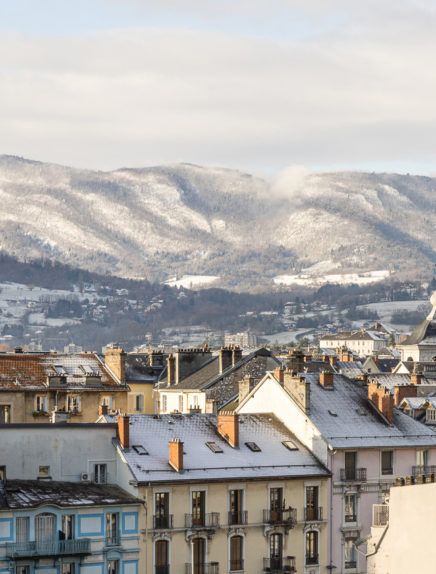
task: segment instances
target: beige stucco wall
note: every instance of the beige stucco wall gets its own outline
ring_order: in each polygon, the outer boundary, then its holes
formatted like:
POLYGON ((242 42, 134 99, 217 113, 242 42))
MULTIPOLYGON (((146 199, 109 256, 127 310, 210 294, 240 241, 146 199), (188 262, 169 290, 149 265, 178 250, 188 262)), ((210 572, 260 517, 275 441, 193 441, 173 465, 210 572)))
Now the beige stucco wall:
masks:
POLYGON ((128 395, 128 407, 127 414, 155 414, 155 405, 153 395, 153 383, 133 383, 129 382, 130 391, 128 395), (136 410, 136 397, 139 395, 142 399, 142 410, 136 410))

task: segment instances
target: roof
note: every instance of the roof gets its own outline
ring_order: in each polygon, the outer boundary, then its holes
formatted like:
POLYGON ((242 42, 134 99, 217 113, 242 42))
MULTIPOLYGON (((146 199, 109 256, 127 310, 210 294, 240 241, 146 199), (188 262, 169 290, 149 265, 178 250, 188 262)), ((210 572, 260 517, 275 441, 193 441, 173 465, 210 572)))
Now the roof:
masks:
MULTIPOLYGON (((130 449, 122 449, 122 456, 126 460, 135 479, 140 483, 202 481, 221 481, 277 478, 319 477, 326 477, 330 475, 328 470, 318 461, 273 414, 247 415, 239 415, 239 448, 232 448, 217 430, 217 416, 208 414, 193 414, 189 415, 175 414, 173 415, 135 415, 130 417, 130 449), (169 442, 174 438, 179 438, 184 444, 184 472, 177 472, 168 464, 169 442), (215 453, 207 446, 205 442, 215 442, 223 452, 215 453), (132 446, 141 445, 148 451, 148 455, 138 454, 132 446), (245 443, 254 441, 260 448, 260 452, 253 452, 245 443), (281 441, 292 441, 297 446, 297 450, 289 450, 281 441)), ((104 420, 111 421, 113 417, 106 415, 104 420)))
POLYGON ((341 374, 350 378, 355 378, 360 376, 364 371, 362 363, 359 361, 337 361, 335 367, 337 372, 341 374))
POLYGON ((367 387, 362 383, 348 379, 341 375, 334 374, 334 386, 333 390, 323 388, 319 383, 319 375, 307 373, 302 376, 310 382, 311 391, 310 398, 310 419, 333 448, 364 448, 436 446, 436 434, 433 430, 405 414, 398 409, 394 408, 394 425, 389 425, 385 423, 367 398, 367 387))
POLYGON ((160 366, 150 366, 150 358, 148 353, 128 353, 126 356, 126 383, 132 382, 154 383, 158 381, 163 371, 166 367, 166 363, 160 366))
MULTIPOLYGON (((410 375, 406 374, 390 373, 378 373, 374 374, 369 374, 367 379, 378 383, 385 388, 391 390, 398 386, 403 386, 412 384, 410 375)), ((419 385, 420 388, 427 386, 434 387, 436 386, 436 382, 434 378, 433 379, 422 376, 421 381, 419 385)))
POLYGON ((38 389, 48 387, 47 378, 51 376, 50 388, 56 387, 65 388, 65 384, 60 383, 60 377, 65 377, 67 386, 74 388, 82 388, 98 390, 109 386, 113 390, 119 386, 121 391, 127 388, 121 385, 117 378, 108 370, 98 356, 94 353, 66 354, 22 353, 0 354, 0 390, 9 390, 20 391, 24 389, 38 389))
POLYGON ((433 405, 434 398, 431 402, 429 401, 431 400, 426 397, 405 397, 401 402, 399 406, 401 408, 407 405, 409 407, 412 409, 419 409, 423 408, 426 403, 428 401, 433 405))
POLYGON ((46 505, 65 507, 113 505, 138 503, 138 500, 115 485, 106 485, 86 483, 59 482, 48 480, 7 480, 3 487, 3 497, 0 493, 0 509, 12 509, 35 508, 46 505))
POLYGON ((436 345, 436 320, 428 318, 421 323, 413 330, 412 334, 403 341, 400 346, 402 347, 412 345, 436 345))

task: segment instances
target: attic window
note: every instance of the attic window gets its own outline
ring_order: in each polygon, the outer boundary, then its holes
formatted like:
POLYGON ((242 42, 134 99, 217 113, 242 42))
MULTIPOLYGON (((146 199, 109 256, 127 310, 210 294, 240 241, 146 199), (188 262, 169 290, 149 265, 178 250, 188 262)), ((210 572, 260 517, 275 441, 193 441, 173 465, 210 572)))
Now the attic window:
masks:
POLYGON ((54 368, 57 374, 62 375, 66 375, 67 373, 63 366, 61 365, 55 365, 54 368))
POLYGON ((141 445, 132 445, 133 450, 138 454, 141 455, 147 455, 149 454, 147 450, 141 445))
POLYGON ((286 440, 288 441, 282 441, 282 444, 288 449, 292 451, 298 450, 298 448, 296 444, 292 441, 290 440, 286 440))
POLYGON ((245 442, 245 444, 251 451, 256 452, 261 452, 261 449, 256 443, 252 442, 245 442))
POLYGON ((223 451, 221 447, 217 444, 214 442, 205 442, 206 446, 214 453, 223 453, 223 451))
POLYGON ((364 416, 366 416, 367 413, 366 412, 363 408, 359 408, 357 409, 356 410, 356 411, 359 415, 364 416))
POLYGON ((331 410, 328 410, 329 414, 334 417, 337 417, 338 416, 337 413, 331 410))

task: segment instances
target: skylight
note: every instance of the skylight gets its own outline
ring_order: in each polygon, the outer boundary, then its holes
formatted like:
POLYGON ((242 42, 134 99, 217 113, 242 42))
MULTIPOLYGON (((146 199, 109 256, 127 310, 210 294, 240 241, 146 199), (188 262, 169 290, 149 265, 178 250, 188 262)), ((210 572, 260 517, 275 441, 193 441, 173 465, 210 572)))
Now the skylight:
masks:
POLYGON ((147 450, 141 445, 133 445, 132 447, 137 454, 142 455, 147 455, 149 454, 147 450))
POLYGON ((337 417, 338 416, 337 413, 331 410, 328 410, 329 414, 334 417, 337 417))
POLYGON ((248 448, 254 452, 261 452, 261 448, 254 442, 245 442, 245 444, 248 448))
POLYGON ((287 441, 282 441, 282 444, 287 448, 292 451, 298 450, 298 449, 297 445, 294 442, 290 440, 285 440, 287 441))
POLYGON ((205 443, 212 452, 217 453, 223 453, 223 451, 222 449, 217 443, 213 442, 207 442, 205 443))

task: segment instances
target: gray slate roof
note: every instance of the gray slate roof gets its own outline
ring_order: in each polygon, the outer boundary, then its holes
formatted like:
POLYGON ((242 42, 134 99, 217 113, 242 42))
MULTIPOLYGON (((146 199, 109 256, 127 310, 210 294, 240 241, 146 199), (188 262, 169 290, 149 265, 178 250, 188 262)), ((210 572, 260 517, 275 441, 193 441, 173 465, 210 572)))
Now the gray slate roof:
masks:
POLYGON ((394 408, 394 425, 390 426, 383 421, 367 398, 367 387, 359 382, 350 380, 340 375, 334 375, 334 390, 324 389, 319 383, 318 374, 302 374, 311 384, 310 419, 334 448, 366 448, 399 447, 436 446, 436 433, 430 428, 394 408))
MULTIPOLYGON (((378 373, 374 374, 370 373, 368 376, 368 381, 374 381, 378 383, 387 389, 391 390, 395 387, 398 386, 411 385, 411 379, 410 375, 406 374, 392 373, 378 373)), ((420 383, 419 387, 436 386, 436 380, 433 378, 427 378, 423 376, 420 383)))
POLYGON ((145 383, 154 383, 158 381, 163 372, 166 368, 166 366, 150 366, 150 359, 148 354, 144 353, 128 353, 126 357, 126 382, 145 383))
MULTIPOLYGON (((250 415, 240 415, 239 437, 240 448, 232 448, 217 431, 215 415, 202 414, 178 415, 136 415, 130 417, 130 449, 123 449, 122 452, 135 478, 139 482, 218 481, 260 479, 284 477, 289 478, 314 476, 319 477, 329 476, 329 472, 317 460, 273 414, 250 415), (184 472, 178 473, 168 464, 169 442, 174 438, 180 438, 184 444, 184 472), (224 451, 220 453, 212 452, 205 442, 215 442, 224 451), (298 446, 298 450, 291 451, 281 443, 286 440, 291 440, 298 446), (133 445, 141 445, 148 451, 149 455, 141 455, 134 451, 133 445), (254 452, 246 446, 245 442, 254 442, 261 448, 261 452, 254 452)), ((105 421, 111 422, 114 417, 104 416, 105 421)))
POLYGON ((401 346, 416 345, 418 344, 423 345, 436 345, 436 320, 427 318, 415 328, 411 335, 401 344, 401 346))

